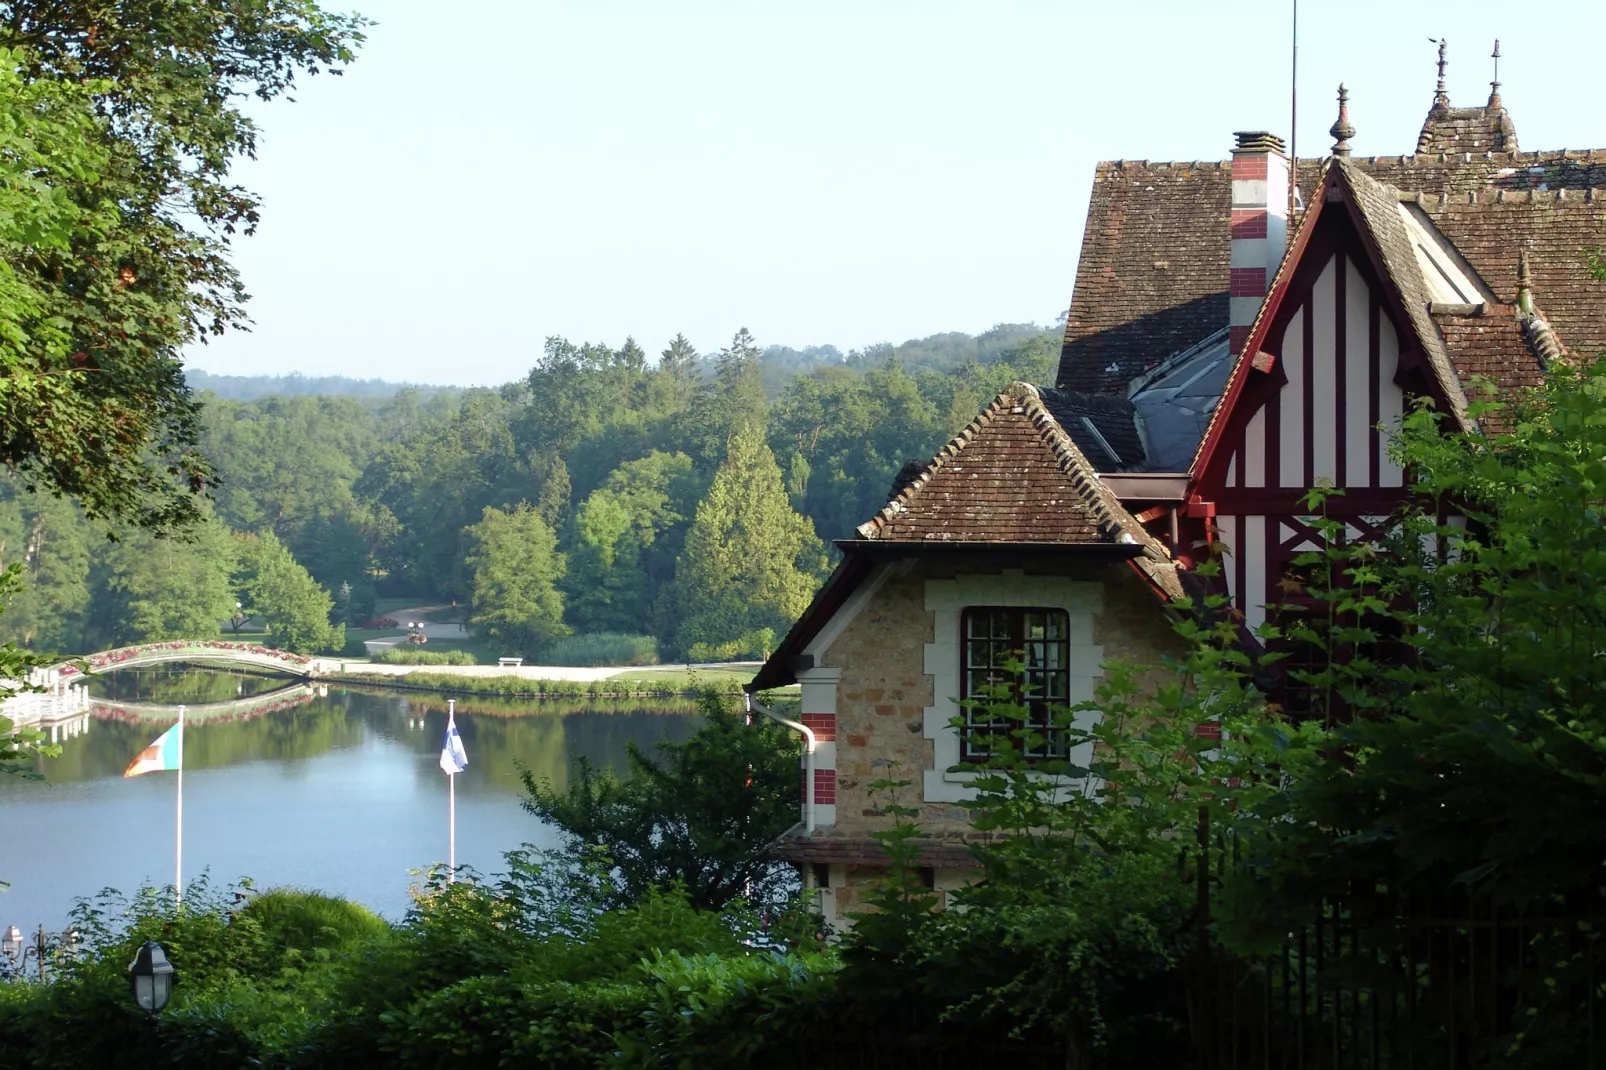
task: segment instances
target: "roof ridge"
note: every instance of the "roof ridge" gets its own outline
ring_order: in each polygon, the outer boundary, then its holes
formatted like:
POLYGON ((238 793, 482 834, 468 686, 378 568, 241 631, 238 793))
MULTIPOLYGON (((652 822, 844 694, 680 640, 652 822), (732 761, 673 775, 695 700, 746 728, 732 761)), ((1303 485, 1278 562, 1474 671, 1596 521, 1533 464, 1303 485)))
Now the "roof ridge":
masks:
POLYGON ((874 538, 876 532, 899 513, 907 510, 908 504, 930 481, 933 476, 964 449, 984 425, 993 419, 1007 396, 1002 391, 964 428, 947 442, 923 469, 921 473, 898 492, 869 520, 854 529, 862 538, 874 538))
POLYGON ((1519 311, 1518 320, 1523 337, 1547 370, 1556 364, 1572 362, 1572 356, 1541 311, 1536 308, 1532 313, 1524 314, 1519 311))
POLYGON ((1171 556, 1158 541, 1145 530, 1105 485, 1095 469, 1069 434, 1043 402, 1037 387, 1031 383, 1017 382, 1011 388, 1020 390, 1026 413, 1039 433, 1054 452, 1062 470, 1085 501, 1111 533, 1142 546, 1146 556, 1169 563, 1171 556))

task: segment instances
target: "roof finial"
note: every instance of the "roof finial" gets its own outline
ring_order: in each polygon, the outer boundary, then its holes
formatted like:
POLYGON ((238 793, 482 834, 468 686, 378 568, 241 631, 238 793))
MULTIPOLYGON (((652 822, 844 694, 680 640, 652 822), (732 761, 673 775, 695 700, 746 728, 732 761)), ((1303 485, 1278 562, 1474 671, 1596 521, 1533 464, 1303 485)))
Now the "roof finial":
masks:
POLYGON ((1528 252, 1524 250, 1519 252, 1518 270, 1517 303, 1519 311, 1525 316, 1534 314, 1534 307, 1532 295, 1532 279, 1528 252))
POLYGON ((1437 62, 1438 76, 1434 103, 1436 108, 1449 106, 1445 72, 1447 67, 1447 38, 1438 38, 1437 42, 1438 46, 1438 58, 1437 62))
POLYGON ((1336 139, 1332 149, 1332 155, 1347 157, 1351 152, 1349 141, 1355 134, 1355 129, 1349 120, 1348 109, 1348 93, 1346 85, 1341 83, 1338 88, 1339 113, 1337 119, 1328 132, 1336 139))
POLYGON ((1498 75, 1498 66, 1501 55, 1499 40, 1496 38, 1491 56, 1494 62, 1494 74, 1491 83, 1491 92, 1488 108, 1493 109, 1501 107, 1501 101, 1499 90, 1501 85, 1498 75))

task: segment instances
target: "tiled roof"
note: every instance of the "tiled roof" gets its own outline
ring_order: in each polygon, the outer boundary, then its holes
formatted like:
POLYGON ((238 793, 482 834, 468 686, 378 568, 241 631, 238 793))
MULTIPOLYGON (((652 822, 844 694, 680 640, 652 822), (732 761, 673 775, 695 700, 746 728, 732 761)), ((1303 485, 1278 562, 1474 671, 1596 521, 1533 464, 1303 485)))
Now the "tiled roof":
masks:
POLYGON ((1458 419, 1465 422, 1465 395, 1448 350, 1429 313, 1431 297, 1400 213, 1398 191, 1374 179, 1342 157, 1335 157, 1332 164, 1347 190, 1401 298, 1401 302, 1438 385, 1458 419))
POLYGON ((1418 194, 1414 201, 1504 304, 1516 302, 1518 256, 1526 251, 1532 271, 1534 295, 1546 319, 1570 351, 1593 356, 1606 351, 1606 281, 1591 278, 1585 261, 1588 249, 1606 246, 1606 170, 1603 166, 1602 189, 1488 190, 1479 194, 1439 197, 1418 194))
POLYGON ((1132 379, 1227 324, 1231 164, 1220 162, 1162 163, 1119 161, 1100 163, 1096 168, 1057 384, 1083 393, 1124 395, 1132 379))
POLYGON ((1488 106, 1467 108, 1436 106, 1431 109, 1419 135, 1417 154, 1440 154, 1455 155, 1518 151, 1516 132, 1509 114, 1494 98, 1488 106))
MULTIPOLYGON (((1606 188, 1606 149, 1511 152, 1446 153, 1396 156, 1349 157, 1350 163, 1376 179, 1403 190, 1443 196, 1487 191, 1558 190, 1582 191, 1594 188, 1606 188)), ((1327 159, 1300 159, 1297 168, 1300 185, 1307 194, 1316 187, 1327 159)))
POLYGON ((1075 546, 1138 546, 1133 563, 1166 597, 1181 597, 1175 566, 1167 550, 1121 504, 1047 406, 1036 386, 1019 382, 999 396, 874 517, 856 530, 863 540, 888 544, 984 546, 988 544, 1075 546))
POLYGON ((1145 532, 1103 487, 1094 469, 1030 386, 1019 384, 1010 392, 1002 393, 935 457, 930 465, 857 532, 866 540, 977 543, 1109 544, 1140 541, 1145 532))
MULTIPOLYGON (((833 828, 822 828, 809 835, 798 825, 770 844, 768 851, 771 857, 796 863, 827 863, 877 866, 887 864, 888 857, 881 842, 866 832, 839 831, 833 828)), ((940 869, 973 868, 977 865, 971 846, 986 843, 988 836, 974 832, 962 837, 921 837, 911 841, 916 850, 915 865, 940 869)))
MULTIPOLYGON (((1489 379, 1499 397, 1540 384, 1546 362, 1535 344, 1542 336, 1539 331, 1530 328, 1529 324, 1544 324, 1540 317, 1524 320, 1514 306, 1499 305, 1467 314, 1436 312, 1433 317, 1443 337, 1456 371, 1463 382, 1469 383, 1474 379, 1489 379)), ((1505 422, 1497 415, 1483 417, 1479 425, 1497 433, 1506 430, 1505 422)), ((1471 393, 1472 401, 1479 395, 1471 393)))
POLYGON ((1092 394, 1038 387, 1040 400, 1099 472, 1140 471, 1145 469, 1146 452, 1136 421, 1135 408, 1131 400, 1122 395, 1092 394))

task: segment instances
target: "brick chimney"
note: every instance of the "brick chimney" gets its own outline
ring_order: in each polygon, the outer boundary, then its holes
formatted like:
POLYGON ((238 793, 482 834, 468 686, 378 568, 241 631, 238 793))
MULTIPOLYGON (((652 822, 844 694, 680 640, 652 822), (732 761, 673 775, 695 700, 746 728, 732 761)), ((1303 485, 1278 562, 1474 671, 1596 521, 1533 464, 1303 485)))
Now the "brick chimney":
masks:
POLYGON ((1233 353, 1240 352, 1286 248, 1289 164, 1282 139, 1265 131, 1236 132, 1231 166, 1230 342, 1233 353))

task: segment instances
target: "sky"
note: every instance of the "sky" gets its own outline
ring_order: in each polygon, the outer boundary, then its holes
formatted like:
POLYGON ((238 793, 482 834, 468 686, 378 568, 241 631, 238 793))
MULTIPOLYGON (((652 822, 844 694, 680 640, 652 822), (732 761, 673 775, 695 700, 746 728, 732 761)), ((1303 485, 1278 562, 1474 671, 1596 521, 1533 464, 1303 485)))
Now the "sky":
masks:
MULTIPOLYGON (((350 0, 375 23, 348 74, 304 80, 290 100, 251 108, 263 131, 257 159, 239 165, 235 178, 264 198, 263 223, 234 253, 251 295, 252 330, 188 349, 189 364, 213 373, 333 375, 486 386, 523 376, 550 335, 617 345, 632 335, 654 356, 678 332, 713 353, 744 325, 764 344, 860 346, 1008 322, 1049 323, 1069 305, 1094 164, 1103 159, 1226 159, 1236 130, 1290 131, 1291 0, 815 1, 592 0, 350 0)), ((1433 95, 1437 37, 1448 36, 1451 104, 1482 104, 1489 92, 1492 41, 1500 38, 1502 95, 1525 150, 1606 146, 1606 108, 1600 107, 1606 3, 1554 0, 1536 14, 1507 0, 1349 0, 1338 6, 1305 0, 1300 11, 1298 154, 1326 155, 1338 82, 1349 84, 1355 156, 1410 152, 1433 95)))

